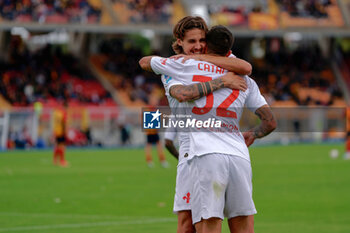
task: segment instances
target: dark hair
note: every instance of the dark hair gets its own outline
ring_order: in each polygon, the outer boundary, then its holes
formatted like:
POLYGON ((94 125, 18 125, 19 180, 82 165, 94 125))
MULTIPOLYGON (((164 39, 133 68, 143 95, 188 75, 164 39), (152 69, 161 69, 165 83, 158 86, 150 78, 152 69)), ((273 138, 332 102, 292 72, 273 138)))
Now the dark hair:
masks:
MULTIPOLYGON (((185 33, 189 30, 197 28, 198 29, 204 30, 205 34, 206 33, 208 32, 208 28, 206 23, 205 23, 204 19, 198 16, 187 16, 183 18, 174 26, 173 32, 173 36, 177 39, 183 40, 185 36, 185 33)), ((172 47, 176 54, 180 54, 184 52, 182 46, 178 45, 176 40, 174 43, 173 41, 172 47)))
POLYGON ((232 33, 225 27, 221 25, 216 25, 218 26, 214 26, 207 32, 206 37, 208 53, 212 53, 217 54, 223 56, 227 55, 231 49, 233 45, 234 39, 232 33))

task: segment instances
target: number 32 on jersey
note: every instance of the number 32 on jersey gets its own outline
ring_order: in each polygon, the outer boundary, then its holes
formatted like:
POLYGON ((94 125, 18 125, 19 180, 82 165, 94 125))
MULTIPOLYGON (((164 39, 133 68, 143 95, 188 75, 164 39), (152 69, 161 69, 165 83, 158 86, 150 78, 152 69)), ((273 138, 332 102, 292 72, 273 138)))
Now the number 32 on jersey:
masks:
MULTIPOLYGON (((238 98, 239 94, 239 90, 232 90, 232 92, 218 107, 216 111, 216 115, 222 117, 237 118, 237 116, 236 112, 228 110, 229 106, 238 98)), ((193 107, 192 112, 195 114, 199 115, 203 115, 209 112, 213 107, 214 100, 214 96, 212 92, 210 94, 206 96, 206 102, 205 106, 201 108, 197 107, 193 107)), ((212 77, 198 75, 194 75, 192 81, 203 82, 207 82, 212 80, 212 77)))

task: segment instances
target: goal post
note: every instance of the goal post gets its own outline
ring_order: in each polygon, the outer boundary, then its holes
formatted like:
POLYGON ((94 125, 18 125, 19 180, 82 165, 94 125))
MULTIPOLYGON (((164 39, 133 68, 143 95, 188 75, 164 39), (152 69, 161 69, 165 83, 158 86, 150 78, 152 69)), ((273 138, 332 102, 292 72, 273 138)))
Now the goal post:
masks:
POLYGON ((1 131, 0 138, 0 146, 1 150, 6 150, 7 148, 7 142, 9 130, 9 113, 8 111, 4 111, 0 116, 0 133, 1 131))

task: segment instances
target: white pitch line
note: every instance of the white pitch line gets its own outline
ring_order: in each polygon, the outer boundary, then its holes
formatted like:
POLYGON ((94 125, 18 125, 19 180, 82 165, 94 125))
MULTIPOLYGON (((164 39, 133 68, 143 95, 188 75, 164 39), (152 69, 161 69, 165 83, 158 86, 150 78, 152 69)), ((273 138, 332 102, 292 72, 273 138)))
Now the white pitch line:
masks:
POLYGON ((155 218, 157 219, 153 219, 122 221, 105 222, 89 223, 80 223, 66 224, 50 225, 28 226, 17 227, 5 228, 0 228, 0 232, 21 231, 45 230, 50 229, 59 229, 80 228, 93 227, 108 226, 127 225, 144 224, 148 224, 166 222, 175 222, 178 220, 174 218, 155 218))
POLYGON ((72 214, 67 214, 61 213, 63 214, 49 213, 22 213, 4 212, 0 212, 0 216, 19 216, 30 217, 37 218, 35 217, 44 218, 70 218, 68 219, 75 218, 95 219, 126 219, 145 218, 149 218, 149 216, 117 216, 109 215, 111 216, 105 215, 92 215, 72 214))

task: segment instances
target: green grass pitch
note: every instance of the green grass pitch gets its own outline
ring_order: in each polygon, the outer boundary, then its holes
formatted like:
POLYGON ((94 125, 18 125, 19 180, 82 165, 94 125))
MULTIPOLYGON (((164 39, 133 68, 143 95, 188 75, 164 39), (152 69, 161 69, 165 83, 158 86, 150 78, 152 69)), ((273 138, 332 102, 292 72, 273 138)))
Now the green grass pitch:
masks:
MULTIPOLYGON (((156 168, 150 169, 145 164, 143 150, 139 149, 99 150, 84 149, 80 150, 67 150, 67 158, 72 165, 69 169, 52 166, 51 151, 17 151, 0 153, 0 232, 47 233, 90 233, 94 232, 105 233, 113 232, 144 233, 159 233, 176 232, 176 215, 172 214, 172 209, 176 171, 176 160, 167 155, 172 167, 168 169, 161 168, 156 161, 156 168)), ((251 149, 253 173, 254 198, 258 212, 255 218, 255 233, 350 233, 350 160, 342 160, 343 146, 339 145, 304 145, 257 147, 251 149), (329 151, 333 148, 339 149, 341 157, 334 159, 329 158, 329 151)), ((229 233, 225 222, 222 232, 229 233)))

